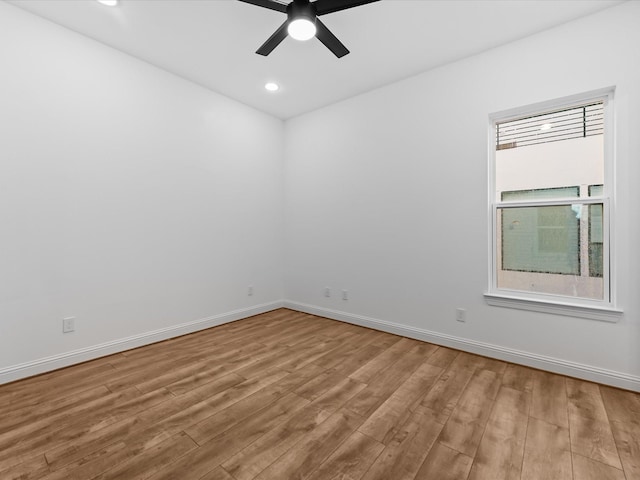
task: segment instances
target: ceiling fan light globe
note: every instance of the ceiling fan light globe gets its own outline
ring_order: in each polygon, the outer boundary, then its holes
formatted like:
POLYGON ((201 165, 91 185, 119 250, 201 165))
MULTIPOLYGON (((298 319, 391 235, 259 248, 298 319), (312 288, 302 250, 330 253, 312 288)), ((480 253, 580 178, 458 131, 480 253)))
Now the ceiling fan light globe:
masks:
POLYGON ((312 38, 316 35, 316 28, 315 24, 311 21, 305 18, 301 18, 293 20, 289 24, 287 30, 289 35, 293 38, 300 41, 304 41, 308 40, 312 38))

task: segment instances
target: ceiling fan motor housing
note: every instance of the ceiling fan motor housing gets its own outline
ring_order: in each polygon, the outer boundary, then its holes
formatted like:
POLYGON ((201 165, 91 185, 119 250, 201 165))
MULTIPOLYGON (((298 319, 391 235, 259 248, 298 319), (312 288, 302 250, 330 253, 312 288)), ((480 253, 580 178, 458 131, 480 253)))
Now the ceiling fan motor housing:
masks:
POLYGON ((288 21, 290 22, 296 19, 306 19, 315 24, 316 16, 317 15, 316 8, 309 0, 295 0, 287 5, 287 9, 288 21))

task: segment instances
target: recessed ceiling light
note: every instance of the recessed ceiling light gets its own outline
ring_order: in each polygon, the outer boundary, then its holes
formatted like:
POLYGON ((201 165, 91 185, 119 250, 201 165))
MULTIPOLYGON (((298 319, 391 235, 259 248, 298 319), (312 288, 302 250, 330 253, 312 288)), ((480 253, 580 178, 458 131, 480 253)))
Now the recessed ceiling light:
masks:
POLYGON ((118 2, 118 0, 96 0, 100 3, 106 6, 117 6, 118 2))
POLYGON ((278 91, 280 87, 279 86, 278 84, 271 82, 269 82, 264 85, 265 89, 271 92, 273 92, 278 91))
POLYGON ((553 126, 549 123, 545 123, 547 124, 543 124, 540 128, 541 131, 545 131, 551 129, 552 127, 553 126))

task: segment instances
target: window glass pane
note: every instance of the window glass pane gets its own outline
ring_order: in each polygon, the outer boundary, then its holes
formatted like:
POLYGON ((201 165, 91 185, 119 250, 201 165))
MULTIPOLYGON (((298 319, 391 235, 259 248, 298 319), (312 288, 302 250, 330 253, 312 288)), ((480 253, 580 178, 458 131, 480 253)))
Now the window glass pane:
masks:
POLYGON ((589 205, 575 204, 505 208, 498 208, 497 237, 497 286, 504 289, 553 294, 592 299, 604 299, 603 266, 603 203, 589 205))
POLYGON ((580 271, 579 246, 579 220, 571 205, 556 206, 530 207, 502 209, 502 266, 504 270, 578 275, 580 271))
POLYGON ((603 204, 596 204, 594 205, 589 205, 589 242, 588 246, 589 264, 589 275, 592 277, 603 277, 603 204))
POLYGON ((588 194, 590 197, 597 196, 602 196, 603 194, 603 185, 590 185, 588 188, 588 194))
POLYGON ((502 201, 514 201, 523 200, 542 199, 565 198, 574 198, 579 197, 579 186, 570 187, 526 190, 510 191, 502 192, 501 197, 502 201))

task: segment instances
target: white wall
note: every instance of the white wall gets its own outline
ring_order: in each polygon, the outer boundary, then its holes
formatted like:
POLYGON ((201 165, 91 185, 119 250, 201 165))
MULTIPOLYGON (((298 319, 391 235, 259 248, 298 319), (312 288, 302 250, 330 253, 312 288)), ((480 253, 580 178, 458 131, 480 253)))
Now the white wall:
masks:
POLYGON ((0 1, 0 383, 78 361, 274 308, 282 300, 283 160, 283 122, 277 120, 0 1), (76 316, 76 332, 62 335, 62 317, 76 316), (255 295, 247 297, 247 285, 254 285, 255 295))
POLYGON ((295 308, 410 335, 540 367, 640 390, 640 260, 638 219, 640 164, 640 64, 637 60, 640 41, 640 2, 629 2, 600 13, 293 119, 286 123, 286 257, 285 278, 287 303, 295 308), (619 305, 626 312, 618 324, 488 306, 482 297, 488 286, 487 158, 489 114, 517 107, 611 86, 616 85, 615 106, 617 165, 617 218, 614 234, 616 253, 613 266, 619 305), (455 322, 455 307, 467 308, 467 323, 455 322), (332 297, 323 297, 324 286, 332 287, 332 297), (349 290, 349 300, 341 300, 341 289, 349 290))
POLYGON ((283 298, 282 262, 285 257, 286 298, 293 307, 640 390, 640 253, 637 248, 640 163, 640 68, 635 47, 640 43, 640 3, 630 2, 590 17, 291 120, 286 124, 118 52, 0 2, 0 381, 6 381, 272 308, 283 298), (482 295, 487 287, 487 133, 489 113, 612 85, 616 86, 618 220, 615 233, 619 305, 626 311, 621 321, 615 324, 486 306, 482 295), (61 334, 61 318, 76 316, 76 332, 61 334), (467 308, 468 323, 454 322, 455 307, 467 308), (245 295, 248 284, 255 285, 255 296, 245 295), (349 300, 341 300, 339 290, 348 289, 349 300), (324 286, 332 287, 332 297, 323 297, 324 286))
POLYGON ((502 191, 507 191, 575 186, 584 186, 604 184, 604 135, 597 135, 583 138, 577 138, 549 143, 542 143, 524 147, 500 150, 495 152, 496 174, 495 183, 496 199, 500 200, 502 191))

